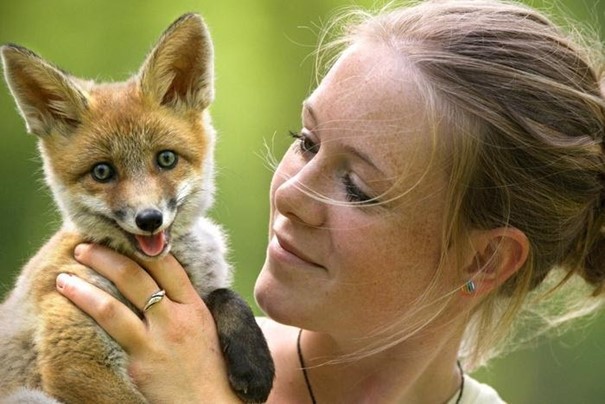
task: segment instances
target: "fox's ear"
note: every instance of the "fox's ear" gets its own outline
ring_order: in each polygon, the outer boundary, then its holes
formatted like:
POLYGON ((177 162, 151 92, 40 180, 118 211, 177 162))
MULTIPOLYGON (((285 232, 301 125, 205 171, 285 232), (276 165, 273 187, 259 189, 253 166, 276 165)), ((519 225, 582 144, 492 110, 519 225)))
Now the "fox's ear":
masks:
POLYGON ((142 93, 152 101, 178 109, 189 109, 202 110, 208 107, 213 100, 214 95, 213 58, 213 48, 208 30, 201 17, 196 14, 185 14, 173 23, 164 33, 145 61, 139 73, 138 79, 142 93))
POLYGON ((5 79, 24 119, 29 132, 41 136, 48 135, 53 129, 63 134, 68 134, 80 124, 81 118, 87 107, 87 98, 84 91, 65 73, 50 64, 26 48, 14 45, 1 46, 1 52, 4 69, 5 79))

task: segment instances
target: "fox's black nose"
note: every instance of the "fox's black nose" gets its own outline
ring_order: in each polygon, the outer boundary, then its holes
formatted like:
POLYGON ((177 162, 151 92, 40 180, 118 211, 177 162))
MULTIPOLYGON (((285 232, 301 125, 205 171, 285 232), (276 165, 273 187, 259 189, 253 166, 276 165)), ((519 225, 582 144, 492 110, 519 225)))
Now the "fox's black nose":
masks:
POLYGON ((145 209, 137 214, 135 221, 138 227, 143 231, 152 232, 159 228, 162 224, 163 220, 162 212, 155 209, 145 209))

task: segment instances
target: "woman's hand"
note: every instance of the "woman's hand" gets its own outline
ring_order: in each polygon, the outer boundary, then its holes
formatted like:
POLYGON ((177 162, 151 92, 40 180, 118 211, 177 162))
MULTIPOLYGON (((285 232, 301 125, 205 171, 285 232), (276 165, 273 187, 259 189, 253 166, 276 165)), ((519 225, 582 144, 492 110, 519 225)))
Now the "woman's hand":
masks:
POLYGON ((145 269, 138 263, 103 246, 88 244, 83 244, 76 247, 74 255, 79 262, 92 268, 115 284, 122 294, 141 311, 152 294, 163 289, 166 293, 165 297, 146 311, 142 320, 126 306, 104 291, 75 276, 61 274, 57 279, 57 289, 91 317, 117 341, 130 356, 129 375, 150 402, 240 402, 230 388, 224 361, 219 346, 213 317, 191 284, 184 270, 171 254, 161 260, 145 263, 145 269))

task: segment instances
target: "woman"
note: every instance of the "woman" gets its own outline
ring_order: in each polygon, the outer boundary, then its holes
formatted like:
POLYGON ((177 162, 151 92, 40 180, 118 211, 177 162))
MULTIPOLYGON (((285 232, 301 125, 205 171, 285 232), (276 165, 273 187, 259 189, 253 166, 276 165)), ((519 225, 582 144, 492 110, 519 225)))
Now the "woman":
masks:
MULTIPOLYGON (((271 218, 267 256, 255 288, 256 299, 268 318, 260 320, 276 362, 275 387, 268 401, 276 403, 321 402, 502 403, 495 391, 461 372, 479 366, 497 353, 513 322, 527 305, 548 307, 548 298, 584 287, 585 296, 559 318, 569 318, 598 306, 605 279, 603 226, 605 157, 602 142, 605 135, 605 100, 599 86, 602 76, 601 66, 542 15, 527 7, 496 1, 431 1, 366 17, 351 25, 339 42, 345 48, 318 87, 303 104, 302 129, 276 169, 271 188, 271 218)), ((75 258, 113 280, 131 302, 144 302, 158 289, 166 289, 166 297, 148 312, 144 322, 118 302, 75 277, 59 276, 57 289, 97 320, 131 355, 130 374, 151 402, 236 402, 225 378, 212 320, 178 264, 170 257, 143 270, 134 262, 97 245, 79 245, 75 258)))

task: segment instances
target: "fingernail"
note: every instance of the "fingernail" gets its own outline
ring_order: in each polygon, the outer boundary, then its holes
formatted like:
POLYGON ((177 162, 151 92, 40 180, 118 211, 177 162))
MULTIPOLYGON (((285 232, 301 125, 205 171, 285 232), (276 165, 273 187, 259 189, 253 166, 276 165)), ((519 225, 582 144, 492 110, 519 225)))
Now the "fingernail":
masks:
POLYGON ((74 257, 77 258, 81 255, 83 251, 86 246, 86 244, 79 244, 75 247, 74 252, 74 257))
POLYGON ((62 273, 58 275, 56 279, 56 284, 59 289, 63 289, 70 275, 66 273, 62 273))

